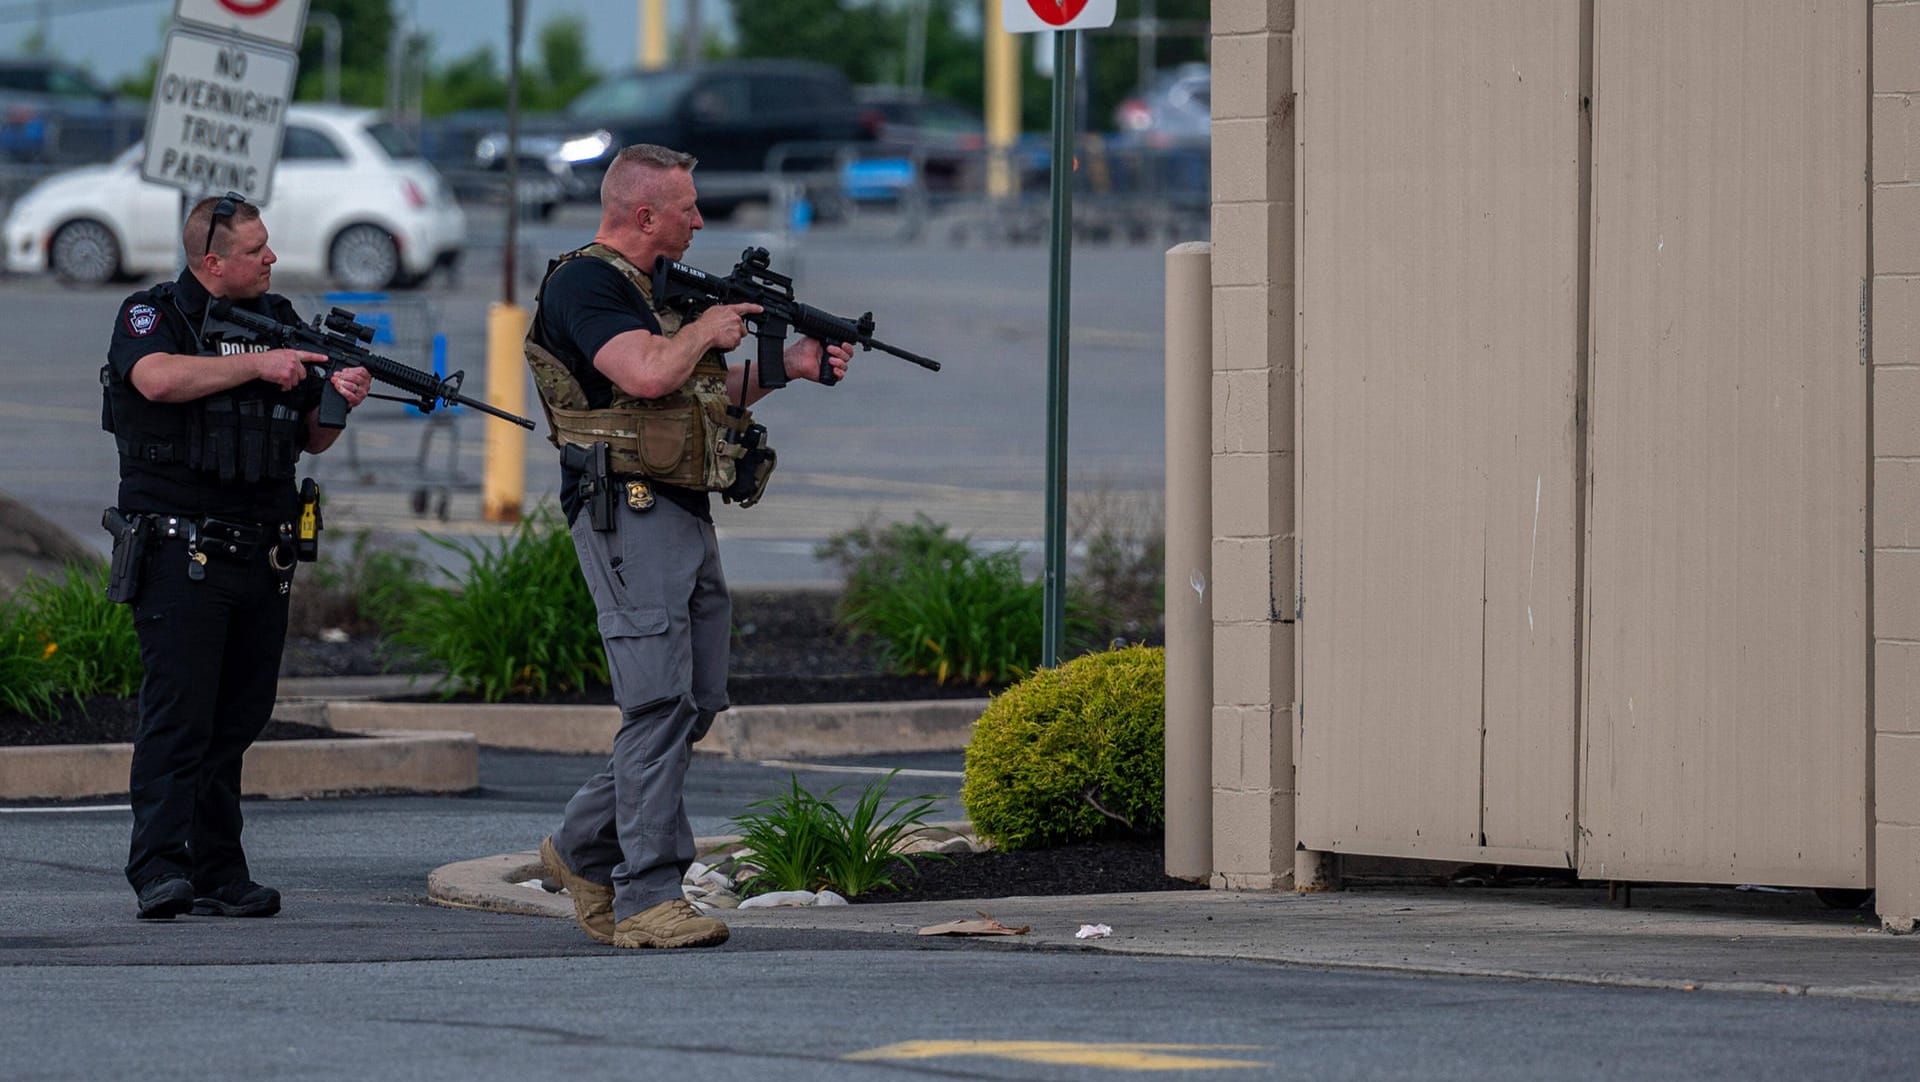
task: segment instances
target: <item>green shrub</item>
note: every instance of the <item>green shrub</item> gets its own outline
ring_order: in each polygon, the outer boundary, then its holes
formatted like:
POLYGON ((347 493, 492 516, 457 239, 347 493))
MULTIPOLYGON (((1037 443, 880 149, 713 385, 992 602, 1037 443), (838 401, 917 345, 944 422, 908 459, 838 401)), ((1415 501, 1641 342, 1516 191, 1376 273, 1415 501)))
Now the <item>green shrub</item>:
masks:
POLYGON ((22 714, 31 719, 44 720, 53 716, 60 691, 52 666, 48 662, 50 644, 29 628, 25 610, 15 602, 0 600, 0 711, 22 714))
POLYGON ((24 611, 27 631, 41 642, 55 684, 78 699, 100 696, 124 698, 136 694, 144 673, 129 605, 112 603, 106 597, 107 568, 103 565, 69 565, 60 579, 31 578, 20 589, 14 602, 24 611))
POLYGON ((786 793, 748 805, 755 810, 733 818, 732 825, 752 854, 744 859, 758 869, 741 887, 743 895, 776 891, 830 889, 850 898, 882 889, 897 890, 892 873, 925 857, 945 859, 937 853, 902 855, 896 850, 925 830, 924 818, 935 804, 935 797, 925 795, 902 799, 880 810, 894 772, 866 787, 851 814, 842 812, 830 802, 840 786, 817 798, 805 790, 793 775, 786 793))
POLYGON ((1006 551, 903 566, 892 581, 867 589, 862 600, 848 607, 847 619, 857 633, 875 637, 894 672, 987 684, 1016 680, 1037 665, 1041 655, 1043 586, 1024 580, 1017 553, 1006 551))
POLYGON ((415 651, 444 669, 441 694, 474 693, 492 703, 519 694, 545 695, 607 684, 607 664, 593 601, 580 572, 570 536, 556 515, 543 511, 519 523, 509 535, 496 544, 481 540, 462 542, 429 535, 429 541, 465 557, 467 567, 456 589, 418 585, 395 590, 376 601, 394 644, 415 651))
POLYGON ((975 829, 1004 849, 1042 848, 1115 834, 1156 832, 1164 823, 1164 712, 1165 656, 1162 648, 1131 647, 1086 656, 1037 673, 995 698, 977 724, 966 752, 962 800, 975 829))

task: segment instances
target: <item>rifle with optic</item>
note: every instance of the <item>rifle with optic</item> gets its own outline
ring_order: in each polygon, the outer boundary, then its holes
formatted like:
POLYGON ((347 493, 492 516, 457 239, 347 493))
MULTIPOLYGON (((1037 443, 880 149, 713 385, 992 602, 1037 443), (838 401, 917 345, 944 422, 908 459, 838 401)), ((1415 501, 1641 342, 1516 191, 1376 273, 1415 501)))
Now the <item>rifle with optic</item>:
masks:
POLYGON ((346 424, 347 403, 329 379, 337 370, 362 366, 376 380, 406 392, 409 397, 378 395, 369 396, 408 403, 427 413, 444 404, 464 405, 532 431, 536 423, 462 394, 463 370, 444 377, 371 352, 365 345, 374 338, 374 329, 355 321, 355 313, 335 306, 326 316, 315 315, 313 325, 281 322, 271 317, 234 306, 228 297, 214 299, 203 323, 203 334, 233 335, 277 348, 291 348, 325 355, 327 362, 308 364, 310 379, 320 382, 320 398, 317 421, 321 427, 339 429, 346 424))
MULTIPOLYGON (((748 247, 730 274, 722 278, 661 256, 656 261, 652 274, 654 298, 691 320, 715 304, 747 303, 761 306, 762 312, 745 316, 758 341, 759 385, 768 389, 785 386, 789 381, 783 357, 785 339, 790 328, 827 345, 855 342, 867 350, 879 350, 933 371, 940 371, 941 363, 873 338, 875 324, 871 311, 853 321, 796 301, 791 277, 770 271, 770 256, 766 248, 748 247)), ((820 382, 830 386, 839 381, 823 361, 820 382)))

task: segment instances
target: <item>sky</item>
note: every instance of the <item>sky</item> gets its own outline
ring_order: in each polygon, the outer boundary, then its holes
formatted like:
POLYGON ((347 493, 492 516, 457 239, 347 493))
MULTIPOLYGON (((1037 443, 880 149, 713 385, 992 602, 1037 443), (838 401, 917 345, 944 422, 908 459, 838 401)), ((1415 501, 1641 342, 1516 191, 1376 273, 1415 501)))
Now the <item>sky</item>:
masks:
MULTIPOLYGON (((139 70, 147 57, 160 54, 174 0, 45 0, 53 55, 84 65, 105 83, 139 70)), ((435 58, 442 61, 465 55, 481 45, 493 45, 496 57, 504 58, 507 38, 507 0, 394 0, 395 11, 431 35, 435 58)), ((541 24, 558 15, 578 15, 587 21, 592 59, 601 70, 618 71, 636 64, 639 0, 527 0, 527 42, 541 24)), ((40 23, 41 0, 0 0, 0 55, 15 54, 40 23)), ((729 6, 724 0, 703 0, 703 20, 709 32, 725 28, 729 6)), ((669 20, 677 27, 687 0, 668 0, 669 20)))

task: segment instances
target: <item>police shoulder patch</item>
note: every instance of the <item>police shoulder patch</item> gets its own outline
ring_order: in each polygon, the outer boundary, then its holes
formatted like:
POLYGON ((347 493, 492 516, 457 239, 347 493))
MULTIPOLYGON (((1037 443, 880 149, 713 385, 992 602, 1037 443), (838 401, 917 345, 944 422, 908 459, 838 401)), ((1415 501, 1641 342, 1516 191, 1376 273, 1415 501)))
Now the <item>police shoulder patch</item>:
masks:
POLYGON ((129 308, 125 316, 129 332, 135 337, 144 337, 152 333, 158 322, 159 314, 156 308, 150 305, 138 304, 129 308))

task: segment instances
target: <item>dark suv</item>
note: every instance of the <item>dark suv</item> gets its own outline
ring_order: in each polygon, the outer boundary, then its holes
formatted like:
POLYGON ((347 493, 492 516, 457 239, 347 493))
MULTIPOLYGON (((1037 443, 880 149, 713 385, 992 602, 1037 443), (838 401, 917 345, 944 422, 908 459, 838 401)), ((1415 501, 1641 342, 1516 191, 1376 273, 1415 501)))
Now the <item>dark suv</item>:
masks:
MULTIPOLYGON (((766 198, 765 188, 739 183, 737 175, 768 171, 816 173, 832 171, 832 144, 873 140, 879 117, 861 108, 847 79, 834 68, 812 62, 788 60, 717 61, 694 68, 634 72, 606 79, 582 92, 559 116, 534 119, 523 125, 520 150, 523 172, 552 175, 569 197, 596 200, 600 178, 619 148, 636 143, 654 143, 692 154, 699 159, 702 213, 722 218, 740 203, 766 198), (795 144, 775 160, 771 153, 782 144, 795 144)), ((500 168, 505 154, 505 135, 496 132, 480 140, 475 149, 478 165, 500 168)))
POLYGON ((72 163, 106 161, 142 137, 146 112, 144 103, 123 103, 115 94, 96 83, 84 70, 58 61, 38 58, 0 58, 0 156, 17 161, 72 163))

